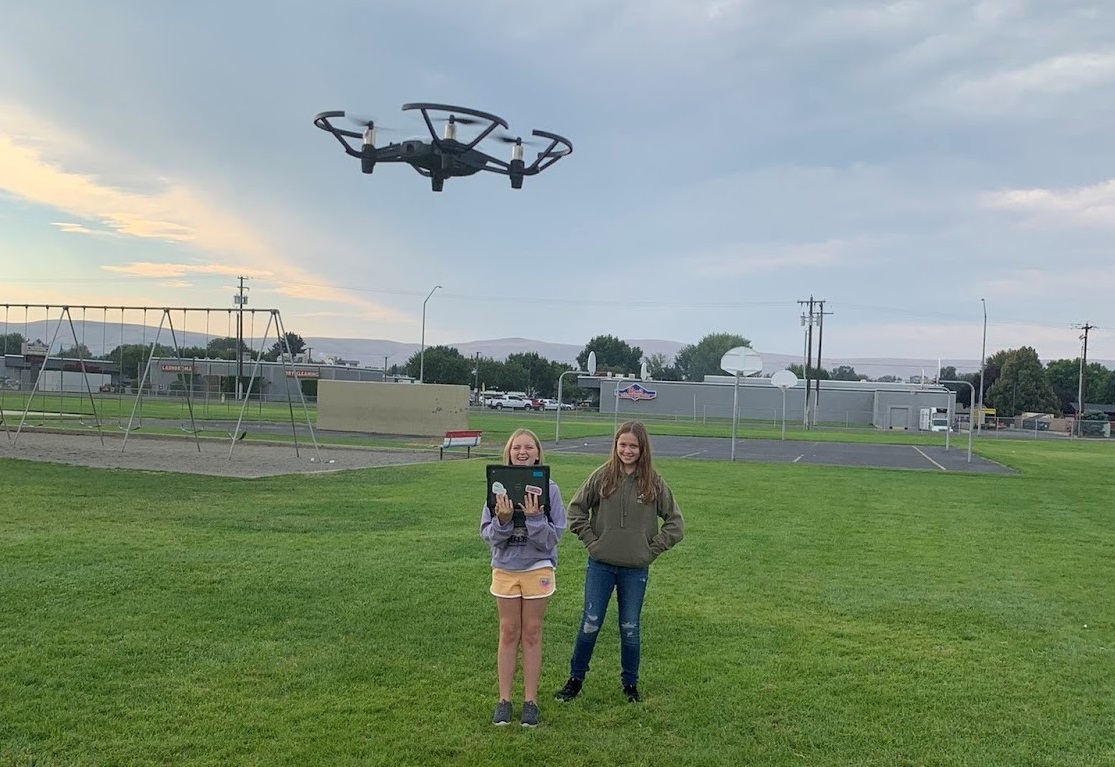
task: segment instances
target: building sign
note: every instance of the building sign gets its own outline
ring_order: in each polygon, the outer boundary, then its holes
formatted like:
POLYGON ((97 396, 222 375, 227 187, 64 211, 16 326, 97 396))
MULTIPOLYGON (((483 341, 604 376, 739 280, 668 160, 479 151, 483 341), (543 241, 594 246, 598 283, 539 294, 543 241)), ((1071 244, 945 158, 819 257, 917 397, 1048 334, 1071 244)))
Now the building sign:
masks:
POLYGON ((286 372, 286 378, 311 379, 320 379, 320 374, 317 369, 288 369, 286 372))
POLYGON ((23 342, 21 351, 24 357, 46 357, 49 350, 47 345, 40 340, 30 342, 23 342))
POLYGON ((163 372, 186 373, 191 373, 195 372, 194 365, 191 363, 162 363, 160 368, 163 372))
POLYGON ((633 383, 617 391, 617 397, 620 399, 628 399, 633 401, 646 400, 650 400, 656 398, 656 390, 650 390, 637 383, 633 383))

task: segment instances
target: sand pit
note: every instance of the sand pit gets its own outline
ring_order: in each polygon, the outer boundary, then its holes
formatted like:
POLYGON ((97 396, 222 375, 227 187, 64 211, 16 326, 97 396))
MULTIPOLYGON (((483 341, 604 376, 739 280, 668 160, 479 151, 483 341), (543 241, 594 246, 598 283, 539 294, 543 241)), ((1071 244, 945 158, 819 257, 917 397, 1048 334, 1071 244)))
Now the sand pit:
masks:
POLYGON ((122 433, 104 432, 104 445, 96 432, 68 432, 25 430, 18 434, 12 429, 5 434, 0 434, 0 458, 49 462, 103 468, 198 474, 245 478, 252 478, 290 474, 308 474, 439 461, 437 451, 415 451, 359 448, 320 445, 316 451, 310 442, 300 442, 298 456, 291 443, 238 442, 229 457, 230 440, 204 439, 200 441, 200 453, 193 438, 142 436, 130 435, 125 445, 122 433))

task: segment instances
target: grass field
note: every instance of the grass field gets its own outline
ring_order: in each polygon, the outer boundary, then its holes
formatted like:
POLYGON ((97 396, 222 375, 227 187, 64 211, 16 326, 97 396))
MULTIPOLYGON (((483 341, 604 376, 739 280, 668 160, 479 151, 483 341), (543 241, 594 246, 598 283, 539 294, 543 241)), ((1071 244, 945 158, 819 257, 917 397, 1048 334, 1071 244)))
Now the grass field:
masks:
MULTIPOLYGON (((643 620, 642 705, 621 702, 614 603, 581 699, 561 707, 547 694, 563 683, 582 596, 584 553, 574 537, 566 537, 545 630, 543 726, 534 732, 488 725, 495 694, 496 623, 485 547, 476 535, 482 486, 480 462, 461 461, 322 476, 235 480, 0 461, 0 479, 8 499, 0 521, 0 765, 601 765, 1115 765, 1115 621, 1115 476, 1109 444, 1006 441, 980 445, 980 451, 1023 472, 1009 477, 776 465, 660 461, 687 519, 687 538, 654 566, 643 620)), ((554 474, 566 499, 598 461, 588 457, 554 456, 554 474)))

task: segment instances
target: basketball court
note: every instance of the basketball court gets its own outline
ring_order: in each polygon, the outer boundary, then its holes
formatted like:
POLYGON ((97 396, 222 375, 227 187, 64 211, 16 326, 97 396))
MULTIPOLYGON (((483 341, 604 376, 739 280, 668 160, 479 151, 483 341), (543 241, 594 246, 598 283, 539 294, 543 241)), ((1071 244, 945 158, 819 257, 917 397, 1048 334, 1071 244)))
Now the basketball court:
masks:
MULTIPOLYGON (((969 464, 966 439, 961 446, 955 440, 947 451, 943 446, 930 446, 778 440, 737 439, 735 445, 735 461, 742 462, 793 463, 870 468, 905 469, 943 472, 1017 475, 1015 470, 973 454, 969 464)), ((730 461, 732 457, 732 440, 728 438, 655 436, 650 439, 655 458, 682 458, 703 460, 730 461)), ((608 455, 612 448, 613 438, 609 436, 549 443, 544 448, 549 453, 608 455)))

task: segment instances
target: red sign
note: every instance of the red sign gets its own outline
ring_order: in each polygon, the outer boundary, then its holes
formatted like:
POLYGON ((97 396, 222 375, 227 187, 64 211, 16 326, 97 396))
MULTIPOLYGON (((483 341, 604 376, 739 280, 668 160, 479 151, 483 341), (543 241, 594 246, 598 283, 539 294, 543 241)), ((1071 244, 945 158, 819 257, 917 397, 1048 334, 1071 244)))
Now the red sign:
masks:
POLYGON ((628 399, 636 402, 642 400, 650 400, 656 398, 656 390, 650 390, 637 383, 633 383, 622 389, 618 389, 617 396, 620 399, 628 399))

